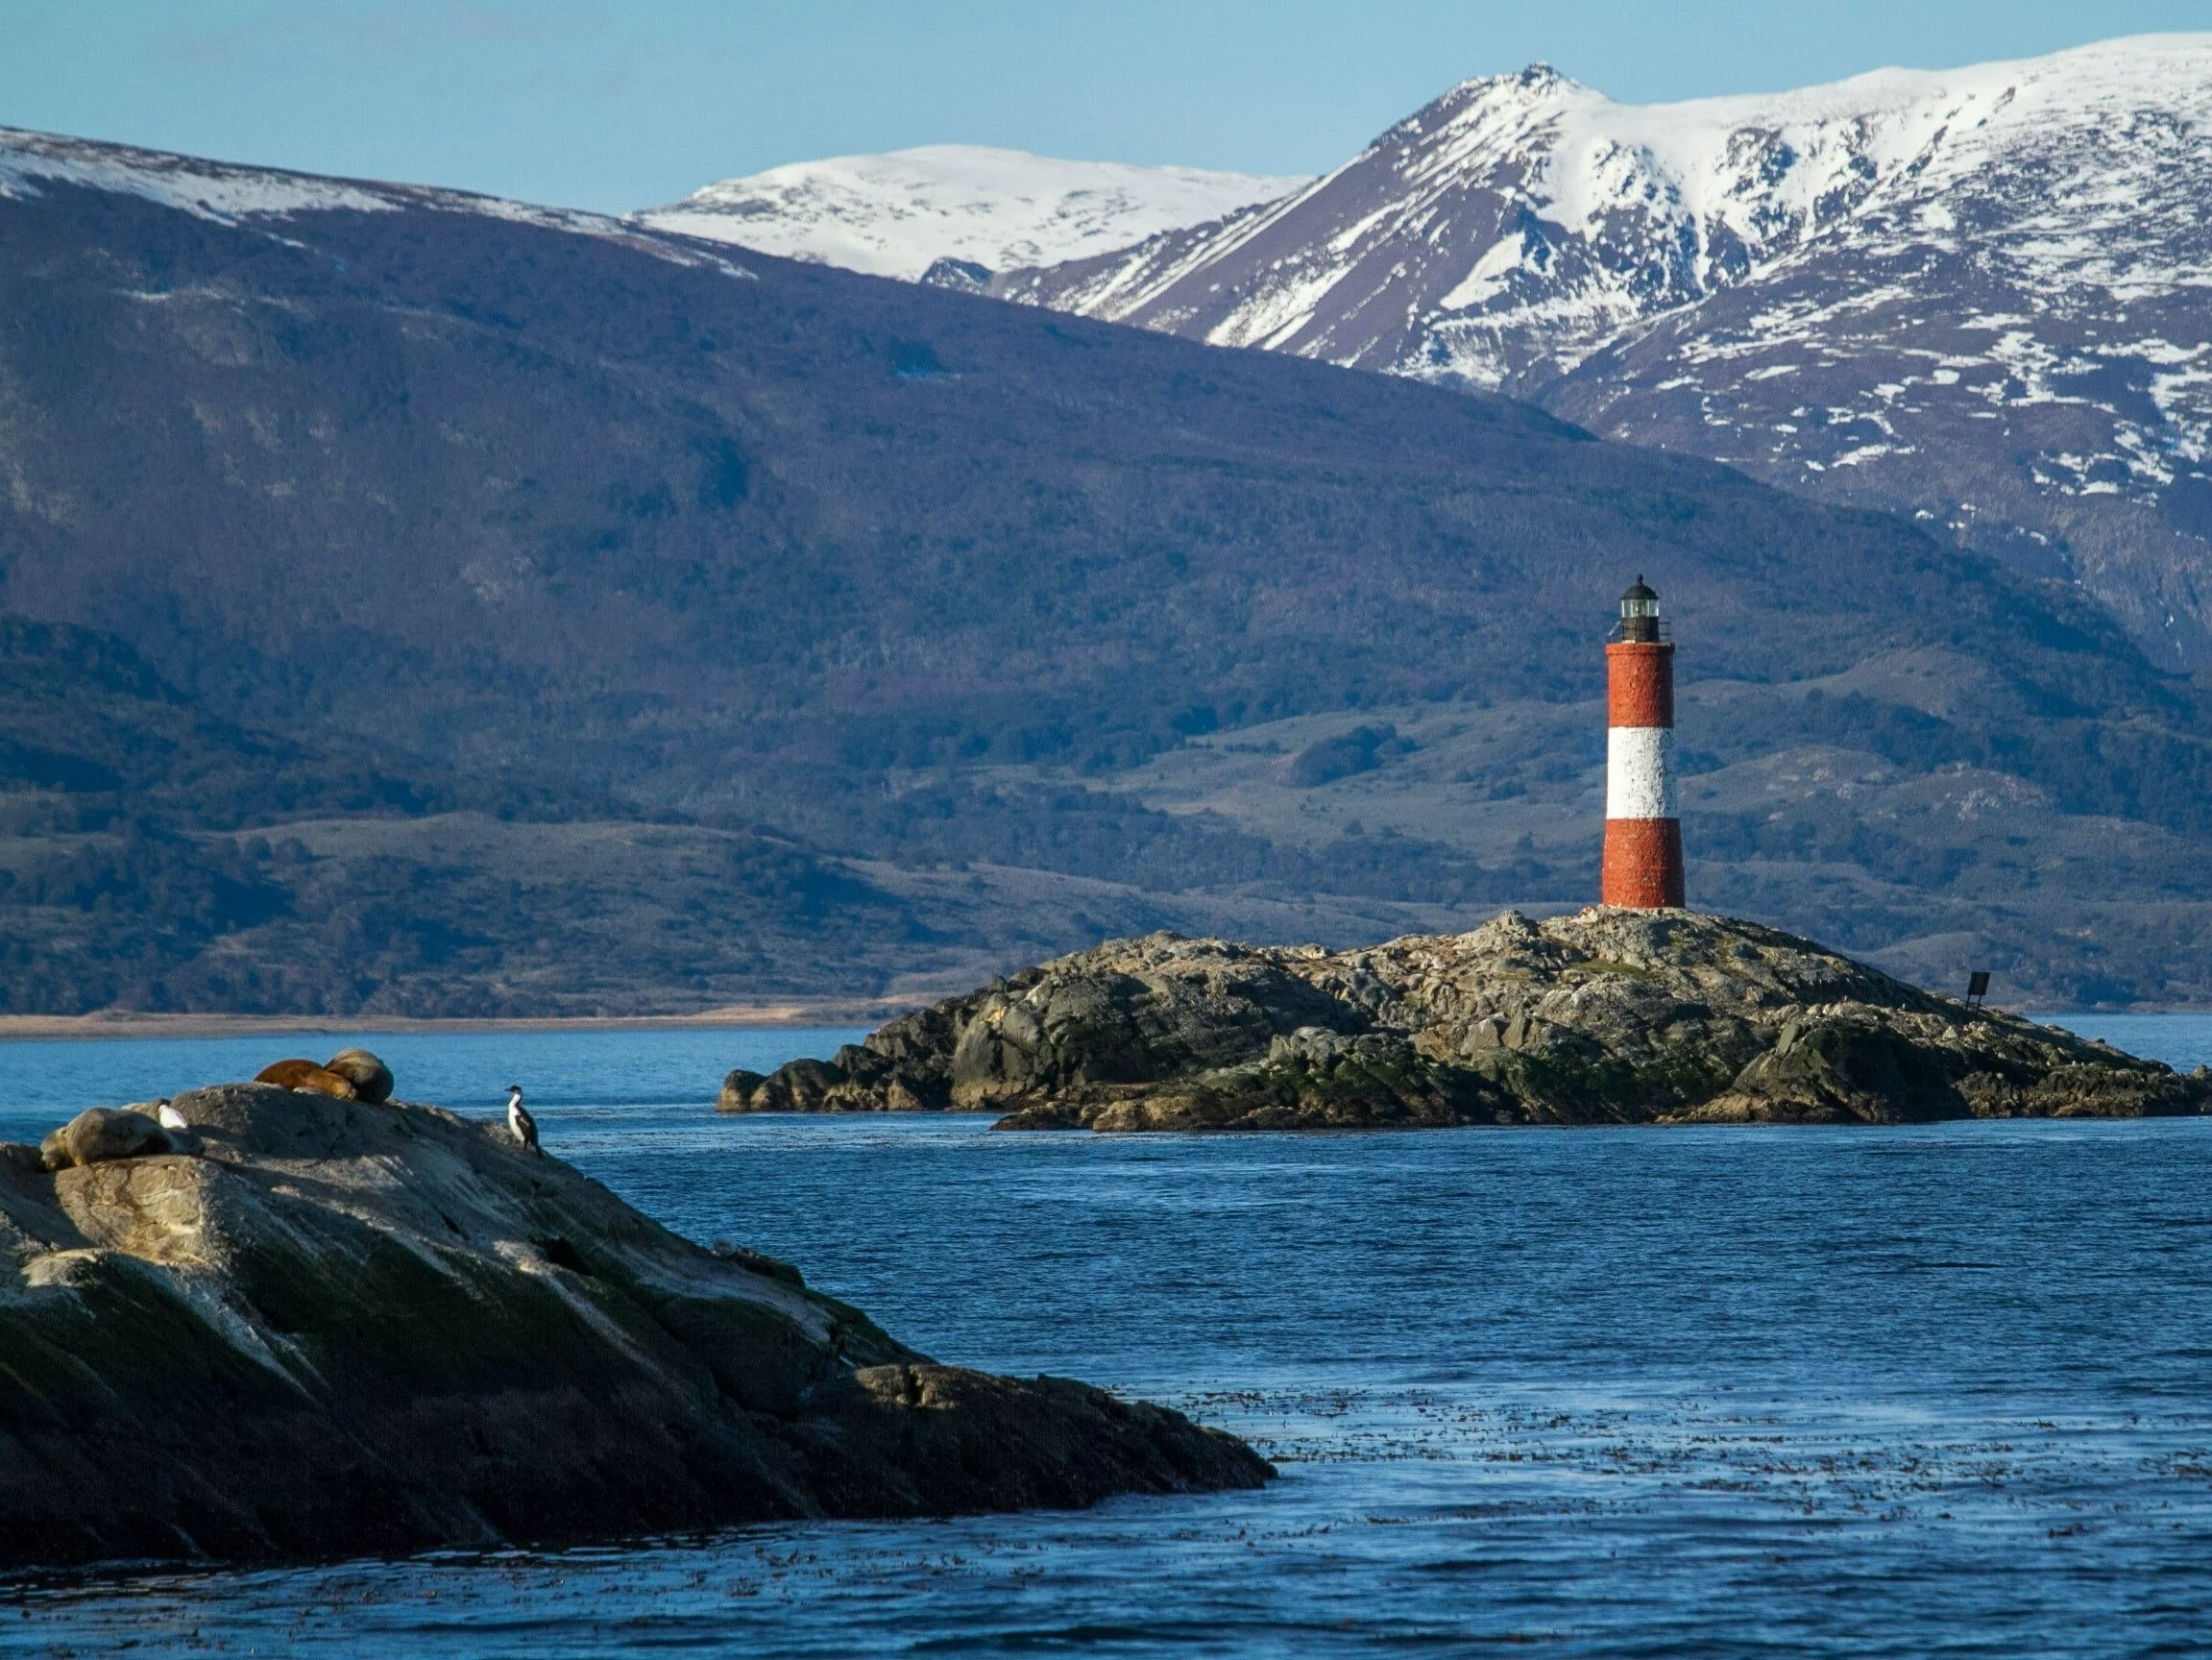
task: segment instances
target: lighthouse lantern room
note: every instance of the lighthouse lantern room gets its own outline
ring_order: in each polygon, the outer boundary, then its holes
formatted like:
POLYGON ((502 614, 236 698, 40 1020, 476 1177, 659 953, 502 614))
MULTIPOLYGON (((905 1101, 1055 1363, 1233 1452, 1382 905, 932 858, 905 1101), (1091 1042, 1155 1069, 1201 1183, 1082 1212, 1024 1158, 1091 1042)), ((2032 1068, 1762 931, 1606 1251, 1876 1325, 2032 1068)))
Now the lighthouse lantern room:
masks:
POLYGON ((1684 864, 1673 766, 1673 644, 1663 638, 1659 598, 1640 577, 1621 597, 1618 638, 1607 646, 1609 692, 1607 807, 1600 898, 1607 905, 1644 909, 1684 906, 1684 864))

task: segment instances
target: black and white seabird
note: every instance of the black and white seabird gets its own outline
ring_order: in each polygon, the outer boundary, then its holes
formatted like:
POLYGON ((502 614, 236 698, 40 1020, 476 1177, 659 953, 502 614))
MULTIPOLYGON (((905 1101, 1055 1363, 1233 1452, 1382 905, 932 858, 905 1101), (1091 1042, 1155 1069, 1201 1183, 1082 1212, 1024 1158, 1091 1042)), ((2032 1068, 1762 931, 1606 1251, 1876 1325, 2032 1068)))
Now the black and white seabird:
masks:
POLYGON ((538 1132, 533 1118, 522 1105, 523 1092, 520 1085, 510 1085, 507 1116, 511 1132, 523 1146, 535 1151, 539 1145, 538 1132))

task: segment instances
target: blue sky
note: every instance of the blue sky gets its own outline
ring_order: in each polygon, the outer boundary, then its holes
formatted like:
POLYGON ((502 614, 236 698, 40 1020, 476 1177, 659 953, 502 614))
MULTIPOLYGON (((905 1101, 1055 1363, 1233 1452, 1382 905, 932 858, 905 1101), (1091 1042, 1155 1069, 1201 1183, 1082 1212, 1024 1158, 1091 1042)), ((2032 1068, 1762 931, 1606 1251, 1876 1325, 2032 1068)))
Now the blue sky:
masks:
POLYGON ((445 183, 545 202, 618 210, 666 202, 714 179, 809 157, 953 141, 1005 145, 1054 155, 1289 172, 1322 171, 1457 80, 1544 61, 1615 97, 1641 102, 1800 85, 1894 63, 1930 67, 2040 53, 2113 35, 2212 27, 2212 0, 0 0, 0 122, 307 170, 445 183))

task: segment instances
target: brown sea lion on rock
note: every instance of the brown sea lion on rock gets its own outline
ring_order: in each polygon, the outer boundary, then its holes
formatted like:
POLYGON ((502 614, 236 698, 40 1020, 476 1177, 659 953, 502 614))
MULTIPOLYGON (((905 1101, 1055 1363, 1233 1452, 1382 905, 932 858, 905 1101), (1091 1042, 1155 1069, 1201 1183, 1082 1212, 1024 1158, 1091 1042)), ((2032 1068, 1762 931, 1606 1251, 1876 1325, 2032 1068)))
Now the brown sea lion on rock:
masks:
POLYGON ((352 1085, 357 1098, 373 1104, 381 1104, 390 1100, 394 1086, 394 1078, 388 1066, 376 1054, 354 1046, 341 1051, 325 1063, 325 1070, 347 1080, 352 1085))
POLYGON ((341 1099, 357 1098, 356 1086, 349 1079, 309 1061, 299 1059, 286 1059, 272 1063, 261 1070, 252 1082, 275 1085, 282 1088, 314 1090, 341 1099))

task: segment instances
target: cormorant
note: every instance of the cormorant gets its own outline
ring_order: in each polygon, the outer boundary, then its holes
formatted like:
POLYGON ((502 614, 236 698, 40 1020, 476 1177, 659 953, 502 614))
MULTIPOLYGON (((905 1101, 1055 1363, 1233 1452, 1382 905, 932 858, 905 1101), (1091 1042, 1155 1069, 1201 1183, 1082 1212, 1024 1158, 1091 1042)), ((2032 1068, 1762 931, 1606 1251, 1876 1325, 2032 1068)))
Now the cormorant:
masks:
POLYGON ((538 1132, 533 1118, 522 1105, 523 1092, 520 1085, 510 1085, 507 1116, 511 1132, 522 1145, 534 1151, 539 1147, 538 1132))

